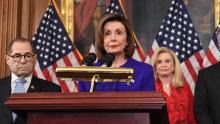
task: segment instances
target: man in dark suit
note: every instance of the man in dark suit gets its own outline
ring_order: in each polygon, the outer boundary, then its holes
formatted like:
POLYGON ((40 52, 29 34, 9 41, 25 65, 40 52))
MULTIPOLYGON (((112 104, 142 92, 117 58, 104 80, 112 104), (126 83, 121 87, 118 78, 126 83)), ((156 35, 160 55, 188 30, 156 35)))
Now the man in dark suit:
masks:
POLYGON ((196 86, 195 91, 195 100, 194 107, 197 120, 199 124, 220 124, 220 62, 216 64, 207 68, 203 69, 199 72, 196 86))
POLYGON ((0 124, 13 124, 11 123, 20 124, 25 124, 25 122, 22 117, 22 116, 16 114, 15 113, 16 117, 12 119, 12 113, 4 104, 6 98, 10 97, 12 93, 19 93, 14 91, 18 90, 17 89, 16 86, 17 88, 16 80, 20 79, 24 80, 22 93, 37 92, 62 92, 61 88, 57 85, 51 82, 41 79, 38 78, 33 75, 33 73, 36 61, 36 53, 33 47, 32 48, 32 44, 29 40, 21 38, 20 38, 13 40, 9 45, 7 52, 6 59, 7 64, 11 72, 11 75, 2 79, 0 79, 0 124))

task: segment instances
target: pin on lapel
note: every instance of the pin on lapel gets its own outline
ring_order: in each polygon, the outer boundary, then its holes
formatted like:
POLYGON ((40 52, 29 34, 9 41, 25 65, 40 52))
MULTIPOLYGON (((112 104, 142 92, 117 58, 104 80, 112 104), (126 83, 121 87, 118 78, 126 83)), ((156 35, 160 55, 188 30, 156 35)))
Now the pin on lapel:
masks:
POLYGON ((31 85, 31 87, 30 87, 32 90, 35 89, 35 86, 31 85))

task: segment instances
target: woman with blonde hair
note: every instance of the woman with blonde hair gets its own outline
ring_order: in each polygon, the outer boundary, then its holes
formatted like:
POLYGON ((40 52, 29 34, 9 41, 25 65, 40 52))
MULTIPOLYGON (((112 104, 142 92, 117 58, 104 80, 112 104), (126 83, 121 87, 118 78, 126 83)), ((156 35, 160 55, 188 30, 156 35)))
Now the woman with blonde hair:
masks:
POLYGON ((151 59, 151 63, 153 67, 156 85, 156 91, 161 92, 162 94, 166 99, 167 104, 167 108, 170 124, 196 124, 196 123, 193 110, 193 105, 194 99, 192 93, 188 84, 183 80, 182 75, 181 69, 179 61, 177 57, 173 51, 169 49, 164 47, 160 47, 154 54, 151 59))

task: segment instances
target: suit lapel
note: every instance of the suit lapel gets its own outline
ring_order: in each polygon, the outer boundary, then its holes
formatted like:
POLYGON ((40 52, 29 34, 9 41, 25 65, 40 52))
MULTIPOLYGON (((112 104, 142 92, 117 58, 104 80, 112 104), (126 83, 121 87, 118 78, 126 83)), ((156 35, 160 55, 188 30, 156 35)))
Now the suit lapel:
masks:
POLYGON ((4 100, 6 98, 11 96, 11 77, 10 76, 6 78, 2 80, 1 79, 0 86, 0 91, 1 95, 0 93, 1 101, 3 99, 4 100))
POLYGON ((41 88, 39 84, 40 83, 37 78, 33 75, 30 85, 27 92, 29 93, 30 92, 40 92, 41 90, 41 88))

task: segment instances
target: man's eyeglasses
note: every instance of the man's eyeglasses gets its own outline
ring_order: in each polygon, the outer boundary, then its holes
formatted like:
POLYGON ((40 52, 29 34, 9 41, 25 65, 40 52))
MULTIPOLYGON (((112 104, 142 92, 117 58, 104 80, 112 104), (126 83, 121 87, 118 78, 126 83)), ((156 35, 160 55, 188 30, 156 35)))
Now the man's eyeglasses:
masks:
POLYGON ((15 62, 20 62, 22 58, 23 56, 25 60, 25 61, 29 62, 30 61, 33 59, 34 54, 28 53, 27 53, 23 55, 19 54, 9 55, 8 56, 12 57, 15 62))

